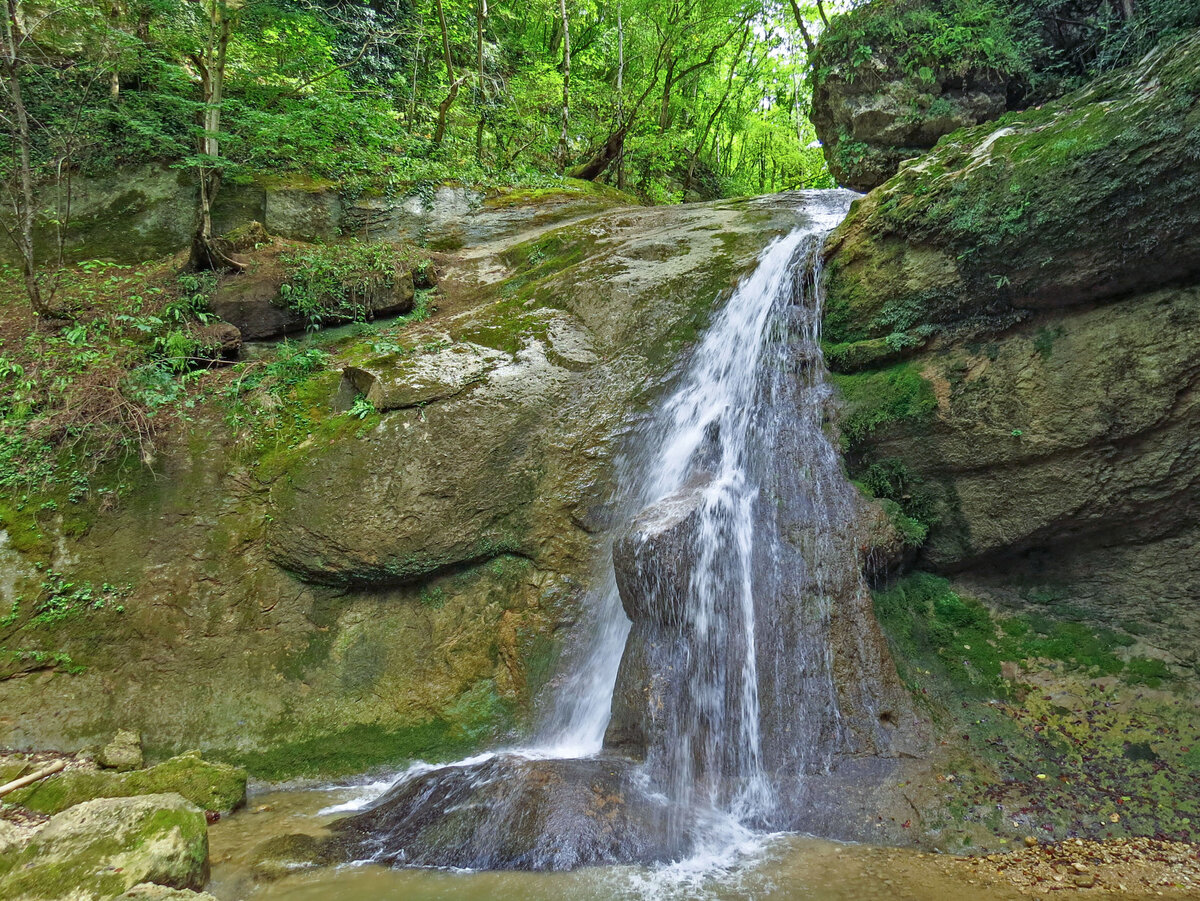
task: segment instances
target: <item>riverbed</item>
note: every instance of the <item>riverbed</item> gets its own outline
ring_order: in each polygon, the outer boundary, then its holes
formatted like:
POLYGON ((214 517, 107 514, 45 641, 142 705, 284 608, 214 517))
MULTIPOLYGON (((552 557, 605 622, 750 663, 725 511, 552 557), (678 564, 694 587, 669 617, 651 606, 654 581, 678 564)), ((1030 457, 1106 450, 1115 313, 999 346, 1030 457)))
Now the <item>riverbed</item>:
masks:
MULTIPOLYGON (((469 901, 513 898, 523 901, 613 901, 632 899, 675 899, 791 901, 1008 901, 1039 896, 1134 899, 1200 897, 1200 881, 1164 863, 1137 869, 1116 859, 1087 868, 1083 876, 1069 864, 1044 867, 1045 877, 1039 881, 1028 866, 1005 866, 1007 855, 977 858, 827 841, 796 835, 747 835, 719 851, 677 864, 655 867, 597 867, 568 873, 468 872, 431 869, 393 869, 369 864, 285 869, 262 861, 259 849, 268 839, 291 834, 324 835, 325 827, 378 791, 380 786, 349 785, 342 787, 264 792, 252 796, 246 808, 211 825, 212 881, 207 890, 222 901, 469 901), (1074 880, 1093 883, 1082 888, 1074 880)), ((1036 850, 1048 861, 1065 860, 1071 849, 1066 845, 1036 850)), ((1030 856, 1028 847, 1010 860, 1030 856)))

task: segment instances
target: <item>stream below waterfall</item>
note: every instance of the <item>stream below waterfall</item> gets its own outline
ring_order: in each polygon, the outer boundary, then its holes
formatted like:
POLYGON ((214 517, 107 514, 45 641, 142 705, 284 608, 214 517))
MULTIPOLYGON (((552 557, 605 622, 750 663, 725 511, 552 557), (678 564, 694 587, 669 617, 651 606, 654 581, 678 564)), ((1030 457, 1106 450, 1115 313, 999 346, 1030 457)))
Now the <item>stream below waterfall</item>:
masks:
POLYGON ((725 849, 724 857, 651 867, 616 866, 588 868, 566 873, 473 872, 438 869, 397 869, 376 865, 299 869, 284 873, 265 871, 254 850, 272 837, 303 833, 316 835, 345 812, 320 812, 363 796, 361 786, 330 790, 273 792, 252 797, 248 809, 210 826, 212 881, 206 890, 222 901, 404 901, 519 899, 523 901, 607 901, 611 899, 792 899, 808 901, 1009 901, 1023 897, 1007 886, 969 884, 960 860, 912 851, 832 842, 795 835, 747 835, 742 846, 725 849))

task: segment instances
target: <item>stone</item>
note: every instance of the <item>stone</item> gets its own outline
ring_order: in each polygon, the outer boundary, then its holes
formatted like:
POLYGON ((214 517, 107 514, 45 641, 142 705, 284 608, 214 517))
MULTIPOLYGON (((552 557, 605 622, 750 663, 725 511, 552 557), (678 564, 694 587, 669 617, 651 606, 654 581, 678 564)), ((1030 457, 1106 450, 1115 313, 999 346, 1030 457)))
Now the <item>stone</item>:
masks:
POLYGON ((49 901, 68 896, 79 901, 111 898, 147 882, 178 889, 202 889, 208 877, 208 836, 203 811, 175 793, 126 798, 109 798, 85 802, 52 817, 19 852, 0 858, 0 895, 12 901, 49 901))
POLYGON ((560 871, 616 863, 646 863, 677 859, 689 844, 690 812, 672 809, 661 797, 647 793, 635 767, 620 759, 535 760, 504 754, 478 764, 433 770, 395 787, 369 811, 334 823, 330 855, 343 860, 369 859, 392 865, 454 867, 496 870, 560 871))
POLYGON ((328 840, 312 835, 297 833, 274 837, 264 842, 253 850, 253 871, 257 878, 268 880, 280 878, 298 870, 319 866, 329 862, 328 840))
POLYGON ((147 769, 138 769, 126 772, 74 770, 66 770, 31 786, 12 793, 9 799, 32 810, 43 813, 57 813, 85 801, 98 798, 176 793, 205 810, 228 811, 241 806, 245 800, 247 777, 246 771, 232 765, 204 760, 197 751, 175 757, 147 769))
POLYGON ((229 362, 237 359, 242 345, 242 335, 240 329, 228 322, 215 322, 201 327, 196 331, 194 336, 200 345, 194 355, 199 359, 214 362, 229 362))
POLYGON ((97 761, 101 767, 123 771, 142 768, 143 759, 140 733, 123 729, 118 731, 112 740, 101 749, 97 757, 97 761))
POLYGON ((31 830, 19 826, 7 820, 0 820, 0 858, 18 851, 27 841, 31 830))

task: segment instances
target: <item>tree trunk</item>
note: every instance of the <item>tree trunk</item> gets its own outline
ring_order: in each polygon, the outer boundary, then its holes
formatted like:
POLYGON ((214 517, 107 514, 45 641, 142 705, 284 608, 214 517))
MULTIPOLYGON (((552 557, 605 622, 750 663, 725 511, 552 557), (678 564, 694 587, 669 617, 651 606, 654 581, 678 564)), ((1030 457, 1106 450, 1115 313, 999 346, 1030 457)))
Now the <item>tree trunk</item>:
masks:
POLYGON ((487 114, 485 103, 484 61, 484 38, 488 13, 487 0, 478 0, 477 9, 477 68, 478 90, 477 98, 479 105, 479 119, 476 132, 476 148, 477 162, 482 165, 483 161, 483 138, 487 114))
POLYGON ((19 188, 15 193, 13 206, 15 215, 14 229, 9 232, 21 258, 24 283, 31 307, 38 316, 44 316, 49 312, 44 302, 37 278, 34 243, 35 203, 31 151, 31 134, 19 73, 22 63, 19 46, 22 33, 22 15, 18 0, 7 0, 3 34, 3 63, 6 92, 13 111, 14 141, 16 145, 19 188))
POLYGON ((445 65, 450 88, 446 96, 439 105, 437 123, 433 139, 434 145, 440 145, 445 136, 447 115, 457 96, 461 80, 455 79, 447 25, 442 0, 435 0, 441 29, 445 65))
POLYGON ((673 58, 668 65, 663 90, 661 97, 658 123, 660 132, 665 132, 669 126, 670 122, 669 114, 670 112, 670 103, 675 67, 675 61, 673 58))
POLYGON ((408 107, 407 123, 410 130, 414 127, 415 116, 418 66, 420 59, 422 34, 418 32, 416 40, 413 58, 413 65, 410 89, 410 95, 408 107))
MULTIPOLYGON (((744 30, 740 43, 732 59, 723 95, 707 121, 698 142, 690 157, 683 187, 685 198, 692 185, 698 158, 707 142, 709 133, 723 109, 729 98, 737 66, 740 60, 752 30, 748 25, 744 30)), ((752 47, 751 59, 755 53, 752 47)))
POLYGON ((206 46, 201 56, 192 58, 200 72, 204 106, 200 152, 204 158, 198 167, 199 185, 198 225, 193 239, 189 264, 194 269, 244 269, 243 265, 230 257, 216 244, 212 221, 212 208, 221 183, 219 134, 228 45, 233 25, 228 10, 223 0, 209 0, 209 28, 206 46))
MULTIPOLYGON (((805 47, 810 66, 811 60, 815 50, 815 45, 796 0, 789 0, 805 47)), ((822 16, 824 19, 824 14, 822 10, 822 16)))
MULTIPOLYGON (((624 55, 624 35, 622 11, 622 3, 618 0, 617 13, 618 37, 617 105, 617 122, 624 122, 624 102, 623 87, 625 62, 624 55)), ((616 177, 618 190, 624 190, 626 186, 626 179, 624 161, 623 135, 621 145, 617 153, 616 162, 616 177)))
POLYGON ((566 0, 560 0, 560 11, 562 26, 563 56, 563 93, 561 127, 558 150, 560 172, 565 171, 568 159, 569 112, 570 94, 570 44, 569 23, 566 0))

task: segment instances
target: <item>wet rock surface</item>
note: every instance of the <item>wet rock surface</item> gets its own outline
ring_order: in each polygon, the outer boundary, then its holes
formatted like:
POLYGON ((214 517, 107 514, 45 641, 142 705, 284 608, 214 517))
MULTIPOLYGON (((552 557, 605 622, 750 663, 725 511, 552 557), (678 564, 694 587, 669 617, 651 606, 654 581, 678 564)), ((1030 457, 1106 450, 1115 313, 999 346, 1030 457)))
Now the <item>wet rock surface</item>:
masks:
POLYGON ((685 848, 672 842, 667 822, 672 810, 660 796, 651 795, 636 768, 628 761, 603 757, 577 760, 536 760, 502 754, 481 763, 433 770, 406 781, 380 800, 370 811, 333 825, 332 854, 343 858, 406 866, 445 866, 477 869, 564 870, 613 863, 645 863, 675 859, 685 848))
MULTIPOLYGON (((83 534, 65 539, 78 578, 131 586, 120 615, 105 613, 105 641, 98 644, 69 622, 55 630, 52 649, 69 652, 86 670, 70 675, 50 669, 0 682, 0 744, 73 749, 105 743, 118 727, 138 729, 149 747, 180 750, 194 746, 250 766, 261 776, 356 772, 397 759, 458 757, 527 717, 559 650, 580 627, 579 600, 612 513, 607 504, 614 448, 623 428, 655 397, 727 291, 773 237, 792 229, 807 199, 793 194, 747 201, 613 211, 533 196, 486 201, 474 223, 490 222, 487 241, 438 257, 439 311, 420 325, 383 325, 326 342, 329 366, 304 385, 304 434, 264 447, 241 446, 222 409, 200 409, 160 446, 153 474, 126 487, 136 500, 98 516, 83 534), (380 402, 361 419, 346 413, 357 394, 351 375, 380 402), (458 367, 459 358, 483 359, 484 367, 458 367)), ((35 589, 42 579, 5 546, 4 576, 35 589)))

